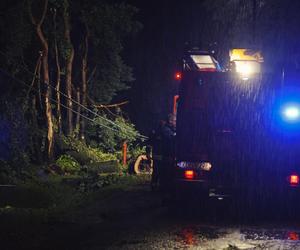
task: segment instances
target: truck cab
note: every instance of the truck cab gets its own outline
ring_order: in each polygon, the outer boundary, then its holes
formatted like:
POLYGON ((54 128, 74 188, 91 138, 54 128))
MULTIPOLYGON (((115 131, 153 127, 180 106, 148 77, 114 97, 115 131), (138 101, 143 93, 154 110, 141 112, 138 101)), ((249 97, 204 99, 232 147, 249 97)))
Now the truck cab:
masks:
MULTIPOLYGON (((215 158, 221 158, 214 156, 216 150, 220 152, 223 149, 216 149, 214 140, 224 140, 225 135, 230 134, 230 127, 224 120, 222 125, 216 119, 222 111, 224 98, 221 94, 224 88, 224 84, 226 81, 224 73, 216 59, 210 53, 202 51, 188 51, 183 58, 182 74, 179 91, 179 95, 173 100, 177 102, 172 111, 177 115, 177 123, 176 148, 174 168, 174 188, 177 194, 183 191, 197 190, 197 194, 206 197, 210 195, 216 195, 216 188, 221 185, 215 185, 214 170, 217 164, 215 158), (218 133, 222 135, 222 139, 218 138, 218 133)), ((228 194, 219 194, 219 199, 228 194)))

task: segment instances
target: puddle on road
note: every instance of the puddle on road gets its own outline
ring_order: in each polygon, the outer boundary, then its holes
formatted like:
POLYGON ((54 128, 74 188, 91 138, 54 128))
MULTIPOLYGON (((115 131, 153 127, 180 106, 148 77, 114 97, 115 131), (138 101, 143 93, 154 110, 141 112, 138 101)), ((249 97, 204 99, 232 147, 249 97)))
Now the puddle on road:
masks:
POLYGON ((202 249, 227 249, 233 246, 239 249, 256 249, 257 246, 260 249, 271 248, 272 249, 280 246, 280 249, 290 249, 291 246, 294 249, 299 249, 300 239, 300 231, 296 231, 283 229, 273 229, 269 228, 263 229, 245 229, 233 228, 207 227, 199 226, 193 225, 195 226, 187 226, 182 228, 174 233, 176 235, 175 239, 178 244, 193 249, 199 247, 202 249))
POLYGON ((295 249, 300 249, 300 229, 292 227, 282 227, 278 225, 261 225, 261 227, 247 226, 234 226, 202 224, 180 221, 175 223, 161 223, 155 224, 156 226, 141 230, 137 229, 126 233, 107 249, 201 249, 205 250, 210 249, 243 249, 247 250, 254 249, 280 249, 284 250, 295 249))
POLYGON ((204 242, 211 241, 220 238, 222 238, 226 233, 217 228, 212 227, 194 226, 186 226, 174 232, 175 237, 174 241, 175 241, 177 245, 187 247, 197 247, 203 245, 204 242))
POLYGON ((286 240, 299 241, 300 231, 279 230, 261 229, 258 230, 254 229, 242 229, 241 232, 241 234, 243 234, 246 240, 286 240))
POLYGON ((201 241, 209 239, 216 239, 223 236, 225 233, 220 231, 215 228, 205 227, 189 226, 181 228, 179 231, 174 232, 174 235, 176 235, 176 241, 180 243, 180 242, 186 245, 194 246, 198 245, 201 241))
POLYGON ((283 229, 274 229, 270 228, 260 229, 255 229, 251 228, 243 229, 236 227, 232 228, 196 225, 184 225, 186 226, 178 227, 170 231, 171 241, 173 241, 173 246, 191 249, 292 249, 300 249, 300 231, 283 229))
POLYGON ((284 250, 293 249, 300 249, 300 231, 295 230, 264 228, 257 229, 255 228, 240 228, 236 227, 232 228, 212 226, 194 225, 174 225, 173 227, 165 228, 161 228, 160 230, 149 232, 140 232, 137 234, 133 234, 125 240, 120 241, 109 248, 110 249, 248 249, 280 249, 284 250))

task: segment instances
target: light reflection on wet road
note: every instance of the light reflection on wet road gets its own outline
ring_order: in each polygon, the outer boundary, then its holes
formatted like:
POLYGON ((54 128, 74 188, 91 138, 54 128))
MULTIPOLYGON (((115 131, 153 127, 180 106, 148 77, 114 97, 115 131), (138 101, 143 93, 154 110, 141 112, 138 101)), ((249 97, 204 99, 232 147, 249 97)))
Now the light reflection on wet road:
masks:
MULTIPOLYGON (((237 215, 236 211, 231 216, 227 216, 223 206, 216 210, 204 214, 202 209, 196 216, 195 209, 188 211, 185 206, 179 214, 160 204, 156 196, 146 200, 145 198, 154 194, 144 192, 134 197, 144 197, 144 201, 135 199, 131 199, 129 204, 129 199, 123 197, 132 208, 134 203, 134 209, 130 209, 116 221, 108 221, 90 229, 89 241, 84 242, 84 249, 92 250, 97 249, 208 249, 224 249, 228 250, 241 249, 300 249, 300 224, 298 219, 282 219, 278 220, 266 218, 264 220, 248 218, 244 221, 237 221, 233 218, 237 215), (210 216, 216 212, 219 215, 221 210, 224 213, 220 216, 210 216)), ((121 202, 122 198, 118 200, 121 202)))
POLYGON ((299 235, 300 231, 292 231, 289 229, 275 229, 271 226, 262 228, 250 227, 232 227, 208 226, 193 224, 195 225, 188 225, 168 227, 154 231, 146 231, 133 234, 133 232, 123 240, 117 242, 107 249, 229 249, 300 249, 299 235))
MULTIPOLYGON (((154 213, 147 218, 136 218, 141 220, 133 227, 123 227, 121 233, 113 240, 109 244, 107 240, 105 245, 96 245, 88 249, 225 249, 229 250, 238 249, 300 249, 300 227, 298 226, 279 223, 271 224, 265 223, 249 224, 251 223, 241 225, 205 221, 202 222, 197 219, 175 218, 169 215, 167 210, 161 210, 160 213, 154 213)), ((115 234, 115 229, 112 229, 112 234, 115 234)))

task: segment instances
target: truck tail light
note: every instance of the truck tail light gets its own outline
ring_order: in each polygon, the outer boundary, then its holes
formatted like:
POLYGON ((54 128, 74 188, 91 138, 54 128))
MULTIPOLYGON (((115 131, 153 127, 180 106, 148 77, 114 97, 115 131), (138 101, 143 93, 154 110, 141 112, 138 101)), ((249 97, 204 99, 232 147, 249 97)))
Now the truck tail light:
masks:
POLYGON ((299 180, 300 182, 299 176, 295 174, 291 174, 293 175, 290 175, 288 179, 291 186, 298 186, 299 184, 299 180))
POLYGON ((185 169, 184 174, 185 179, 191 179, 189 180, 194 179, 195 176, 195 172, 192 170, 186 170, 185 169))
POLYGON ((175 75, 175 80, 179 80, 178 81, 182 79, 182 73, 180 72, 176 72, 175 75))

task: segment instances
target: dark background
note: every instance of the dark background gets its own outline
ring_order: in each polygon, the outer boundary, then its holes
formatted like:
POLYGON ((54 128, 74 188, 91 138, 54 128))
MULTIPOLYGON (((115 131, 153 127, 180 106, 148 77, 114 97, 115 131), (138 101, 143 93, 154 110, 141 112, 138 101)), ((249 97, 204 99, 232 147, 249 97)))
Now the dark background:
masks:
POLYGON ((229 48, 252 48, 261 50, 265 59, 264 68, 267 72, 281 72, 282 68, 286 67, 299 70, 299 23, 300 2, 295 0, 283 1, 255 0, 209 1, 205 0, 199 1, 139 1, 129 0, 125 2, 136 6, 139 10, 137 18, 143 25, 143 29, 133 38, 128 41, 124 55, 129 65, 133 67, 135 80, 132 84, 130 91, 120 94, 119 99, 130 98, 130 104, 127 108, 133 121, 142 132, 147 134, 159 119, 163 119, 172 109, 172 96, 177 93, 178 82, 174 81, 174 74, 180 64, 180 59, 187 44, 198 47, 203 50, 214 50, 216 59, 223 65, 227 64, 229 48))
POLYGON ((201 7, 201 1, 176 2, 172 1, 127 1, 139 9, 138 19, 143 25, 143 29, 132 40, 128 42, 128 47, 126 55, 129 65, 133 67, 136 80, 132 85, 131 89, 128 93, 131 102, 129 111, 132 118, 142 132, 147 133, 157 123, 159 119, 164 119, 172 110, 172 103, 173 97, 177 92, 179 82, 174 81, 174 75, 179 66, 180 59, 186 43, 189 42, 196 45, 200 45, 201 35, 205 29, 204 22, 205 13, 201 7))

